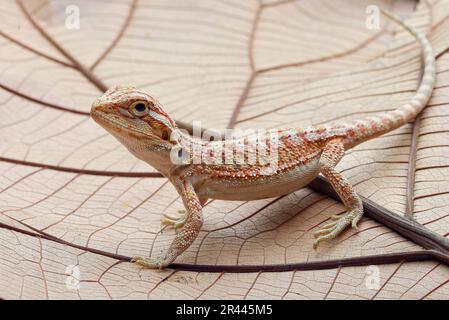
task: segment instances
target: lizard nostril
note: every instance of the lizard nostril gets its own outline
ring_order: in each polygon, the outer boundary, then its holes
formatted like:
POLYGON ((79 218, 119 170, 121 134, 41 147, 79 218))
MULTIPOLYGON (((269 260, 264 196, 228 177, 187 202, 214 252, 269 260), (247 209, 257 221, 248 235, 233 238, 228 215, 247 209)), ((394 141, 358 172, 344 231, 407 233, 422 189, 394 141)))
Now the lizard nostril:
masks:
POLYGON ((168 140, 169 136, 168 132, 165 130, 162 132, 162 134, 161 138, 166 141, 168 140))

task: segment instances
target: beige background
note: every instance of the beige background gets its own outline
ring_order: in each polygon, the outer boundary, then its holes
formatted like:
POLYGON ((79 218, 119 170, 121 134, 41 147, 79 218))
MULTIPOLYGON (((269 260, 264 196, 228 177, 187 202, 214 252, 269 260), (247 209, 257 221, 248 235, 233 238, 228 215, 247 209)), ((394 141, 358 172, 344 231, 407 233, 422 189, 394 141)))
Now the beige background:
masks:
MULTIPOLYGON (((160 228, 160 215, 183 208, 180 199, 165 179, 150 176, 155 171, 137 160, 88 117, 91 102, 112 84, 134 84, 158 97, 175 119, 184 121, 201 120, 204 126, 217 128, 297 126, 352 119, 388 110, 411 98, 418 82, 420 71, 419 47, 410 35, 397 26, 381 19, 380 29, 369 30, 365 25, 367 4, 376 4, 398 13, 423 32, 427 32, 437 54, 438 78, 434 97, 418 121, 349 151, 339 167, 362 195, 397 214, 416 221, 443 238, 449 236, 449 133, 449 79, 449 0, 410 1, 310 0, 295 1, 215 0, 64 1, 22 0, 2 2, 0 22, 0 299, 52 299, 207 298, 342 299, 447 299, 449 295, 449 268, 443 263, 433 260, 353 267, 343 266, 326 270, 244 273, 143 270, 118 258, 122 256, 157 255, 167 247, 175 231, 160 228), (67 4, 76 4, 80 10, 80 30, 65 27, 67 4), (80 275, 79 291, 76 280, 66 275, 76 269, 80 275), (380 276, 374 286, 369 285, 371 272, 380 276)), ((333 242, 325 242, 317 252, 312 249, 313 232, 332 215, 345 210, 341 204, 307 188, 281 198, 249 202, 212 201, 205 206, 205 223, 198 239, 177 261, 189 264, 256 265, 298 263, 417 251, 423 248, 366 216, 360 223, 360 231, 350 230, 333 242)))

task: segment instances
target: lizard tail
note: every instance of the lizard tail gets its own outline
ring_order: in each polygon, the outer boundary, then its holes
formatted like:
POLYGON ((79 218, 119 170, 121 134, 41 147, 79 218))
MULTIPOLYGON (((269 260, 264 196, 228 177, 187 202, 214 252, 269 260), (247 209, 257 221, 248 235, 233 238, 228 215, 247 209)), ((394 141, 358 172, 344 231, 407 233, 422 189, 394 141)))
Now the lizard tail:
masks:
POLYGON ((411 121, 420 113, 430 100, 436 82, 435 67, 435 57, 433 53, 432 47, 425 35, 417 31, 411 26, 402 21, 401 19, 390 13, 382 10, 382 13, 399 24, 411 33, 417 40, 421 47, 423 58, 423 71, 420 84, 413 98, 407 103, 394 110, 378 116, 369 117, 363 120, 358 120, 345 126, 347 134, 343 141, 346 149, 351 148, 367 140, 391 131, 411 121))

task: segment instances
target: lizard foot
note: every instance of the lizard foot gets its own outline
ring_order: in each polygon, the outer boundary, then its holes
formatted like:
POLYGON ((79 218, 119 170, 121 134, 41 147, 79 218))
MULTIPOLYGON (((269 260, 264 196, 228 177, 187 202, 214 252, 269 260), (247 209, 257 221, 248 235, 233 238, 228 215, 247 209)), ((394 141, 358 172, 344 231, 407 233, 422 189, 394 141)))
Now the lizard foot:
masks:
POLYGON ((172 226, 176 229, 182 228, 186 222, 187 218, 187 215, 185 210, 179 210, 178 213, 177 217, 173 217, 166 214, 164 214, 161 220, 162 225, 172 226))
POLYGON ((151 259, 153 258, 145 258, 138 256, 136 256, 131 259, 131 262, 149 269, 161 269, 169 265, 169 263, 165 260, 161 258, 151 259))
POLYGON ((351 224, 353 228, 357 228, 357 224, 363 215, 363 211, 359 210, 354 210, 345 214, 336 215, 332 217, 333 222, 325 225, 318 231, 314 235, 316 239, 313 246, 315 250, 319 243, 323 241, 328 239, 332 239, 338 236, 344 229, 351 224))

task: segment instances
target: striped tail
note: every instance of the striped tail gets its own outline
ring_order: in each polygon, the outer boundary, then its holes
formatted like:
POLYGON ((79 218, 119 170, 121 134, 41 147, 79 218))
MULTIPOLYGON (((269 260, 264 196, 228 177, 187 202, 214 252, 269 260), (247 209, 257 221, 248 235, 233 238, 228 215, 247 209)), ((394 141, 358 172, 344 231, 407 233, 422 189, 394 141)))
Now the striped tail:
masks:
POLYGON ((431 45, 426 36, 416 31, 413 27, 408 25, 399 18, 392 14, 382 10, 383 14, 396 22, 409 31, 417 40, 420 44, 423 56, 423 72, 421 81, 418 89, 411 101, 394 110, 378 116, 369 117, 363 120, 358 120, 345 126, 347 134, 344 140, 345 149, 349 149, 363 142, 372 138, 389 132, 411 121, 420 113, 430 100, 435 84, 436 79, 435 70, 435 59, 431 45))

